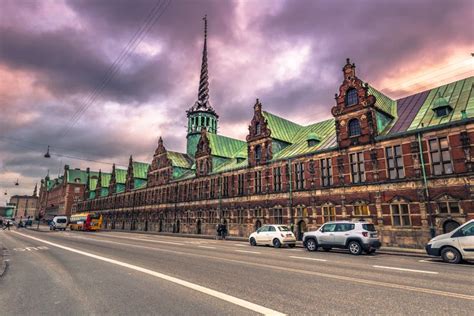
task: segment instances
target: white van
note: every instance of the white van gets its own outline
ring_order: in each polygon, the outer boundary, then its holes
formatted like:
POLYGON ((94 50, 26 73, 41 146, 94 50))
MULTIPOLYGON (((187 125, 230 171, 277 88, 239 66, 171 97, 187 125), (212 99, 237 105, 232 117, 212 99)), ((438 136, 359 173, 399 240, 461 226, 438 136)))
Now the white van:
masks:
POLYGON ((450 263, 458 263, 462 260, 474 260, 474 220, 471 220, 449 233, 440 235, 435 237, 429 241, 425 248, 428 255, 433 256, 441 256, 444 261, 450 263))
POLYGON ((51 222, 50 223, 50 230, 57 230, 55 229, 62 230, 66 230, 68 222, 68 220, 67 216, 55 216, 51 222))

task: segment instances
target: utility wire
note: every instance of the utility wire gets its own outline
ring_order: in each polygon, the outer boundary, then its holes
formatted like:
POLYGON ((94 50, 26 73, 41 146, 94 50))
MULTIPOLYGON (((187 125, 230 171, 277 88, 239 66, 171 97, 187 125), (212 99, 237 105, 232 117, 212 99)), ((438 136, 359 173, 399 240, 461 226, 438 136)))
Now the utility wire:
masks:
POLYGON ((141 42, 151 28, 166 10, 171 2, 171 0, 165 0, 162 2, 158 2, 152 10, 149 15, 150 18, 145 23, 135 34, 109 69, 105 77, 99 87, 95 89, 77 112, 73 116, 70 120, 70 124, 59 137, 65 137, 73 127, 87 110, 101 95, 107 85, 121 68, 122 65, 141 42))

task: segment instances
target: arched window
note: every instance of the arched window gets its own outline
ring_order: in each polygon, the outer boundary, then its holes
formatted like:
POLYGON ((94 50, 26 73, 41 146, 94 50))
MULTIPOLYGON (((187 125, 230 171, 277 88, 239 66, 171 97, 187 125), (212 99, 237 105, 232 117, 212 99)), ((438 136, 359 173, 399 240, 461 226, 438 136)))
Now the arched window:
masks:
POLYGON ((358 104, 359 101, 358 100, 357 90, 353 88, 351 89, 349 89, 346 93, 346 101, 345 99, 346 106, 352 106, 358 104))
POLYGON ((350 120, 348 125, 349 135, 350 137, 357 136, 361 134, 361 129, 360 124, 358 119, 354 119, 350 120))
POLYGON ((259 164, 261 161, 261 156, 262 152, 260 144, 259 146, 258 144, 255 148, 255 158, 256 164, 259 164))

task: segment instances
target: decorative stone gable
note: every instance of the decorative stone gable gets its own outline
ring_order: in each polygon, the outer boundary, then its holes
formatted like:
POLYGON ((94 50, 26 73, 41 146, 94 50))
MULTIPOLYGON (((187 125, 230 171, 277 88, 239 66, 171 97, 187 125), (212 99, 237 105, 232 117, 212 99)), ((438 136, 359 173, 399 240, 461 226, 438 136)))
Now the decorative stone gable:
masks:
POLYGON ((207 131, 202 128, 200 137, 195 155, 196 163, 196 176, 204 176, 208 174, 212 171, 212 162, 211 149, 208 137, 207 136, 207 131))
POLYGON ((168 158, 167 151, 164 145, 161 136, 158 141, 158 145, 155 151, 151 166, 149 168, 148 173, 148 177, 147 186, 150 187, 164 184, 168 183, 171 178, 172 172, 172 161, 168 158))
POLYGON ((125 182, 126 191, 130 191, 130 190, 134 189, 134 177, 133 164, 133 160, 132 156, 130 156, 129 161, 129 163, 127 171, 126 184, 125 182))
POLYGON ((336 105, 332 109, 332 113, 336 120, 336 127, 337 139, 339 147, 344 148, 353 145, 366 144, 374 142, 377 135, 377 127, 375 111, 375 104, 376 100, 375 96, 368 94, 368 85, 363 83, 356 75, 355 70, 356 66, 347 59, 346 64, 343 69, 344 80, 339 89, 339 93, 335 95, 336 105))
POLYGON ((116 191, 116 168, 114 163, 112 167, 111 179, 110 179, 108 191, 109 195, 111 195, 115 193, 116 191))
POLYGON ((254 114, 253 118, 249 127, 249 133, 246 138, 248 146, 248 156, 249 166, 254 166, 264 164, 268 161, 272 159, 272 148, 271 131, 268 126, 268 124, 262 112, 262 105, 257 98, 254 108, 254 114))

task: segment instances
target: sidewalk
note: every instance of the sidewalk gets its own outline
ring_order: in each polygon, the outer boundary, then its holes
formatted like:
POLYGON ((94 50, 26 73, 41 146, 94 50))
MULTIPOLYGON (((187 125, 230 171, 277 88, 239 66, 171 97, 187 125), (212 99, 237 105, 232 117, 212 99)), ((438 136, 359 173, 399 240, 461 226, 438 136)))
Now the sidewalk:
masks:
MULTIPOLYGON (((422 257, 424 258, 429 257, 426 253, 424 249, 417 249, 394 247, 382 247, 376 252, 380 254, 393 255, 405 256, 422 257)), ((194 234, 176 233, 162 232, 142 231, 138 231, 114 230, 102 229, 102 231, 115 232, 121 232, 139 234, 150 234, 166 236, 183 237, 191 238, 210 239, 216 239, 216 236, 212 235, 202 235, 194 234)), ((244 237, 231 236, 227 236, 225 239, 231 241, 248 242, 248 238, 244 237)), ((300 248, 304 248, 302 241, 297 241, 296 246, 300 248)))

